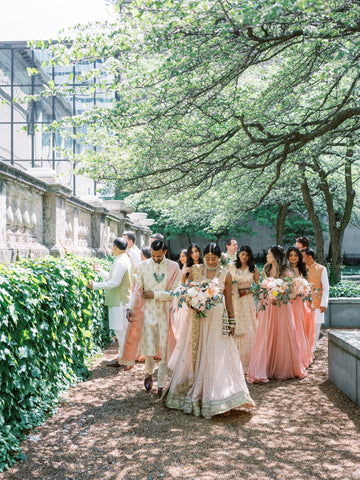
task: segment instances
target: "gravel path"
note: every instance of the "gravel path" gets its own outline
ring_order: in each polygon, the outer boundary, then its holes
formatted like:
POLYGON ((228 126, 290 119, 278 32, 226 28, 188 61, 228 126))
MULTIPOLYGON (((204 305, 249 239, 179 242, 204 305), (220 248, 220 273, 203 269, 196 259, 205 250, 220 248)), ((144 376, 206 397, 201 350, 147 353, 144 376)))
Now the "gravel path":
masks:
POLYGON ((140 364, 128 372, 121 372, 105 366, 105 362, 115 357, 115 345, 110 346, 94 366, 91 378, 68 391, 57 413, 35 431, 31 433, 23 443, 23 452, 28 458, 0 475, 0 480, 120 480, 191 479, 214 480, 220 479, 267 480, 360 479, 360 410, 327 379, 327 334, 320 342, 315 362, 308 370, 307 378, 301 380, 273 381, 263 385, 250 385, 250 392, 257 406, 253 412, 239 411, 228 417, 216 417, 210 421, 193 417, 164 407, 155 393, 148 393, 143 389, 144 366, 140 364))

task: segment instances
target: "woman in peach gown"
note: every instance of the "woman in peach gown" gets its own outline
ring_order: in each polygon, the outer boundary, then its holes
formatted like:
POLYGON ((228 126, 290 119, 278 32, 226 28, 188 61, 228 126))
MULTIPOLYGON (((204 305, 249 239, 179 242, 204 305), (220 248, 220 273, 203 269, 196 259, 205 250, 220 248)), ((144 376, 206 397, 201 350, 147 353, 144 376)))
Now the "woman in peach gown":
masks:
POLYGON ((174 352, 168 364, 173 371, 169 386, 164 393, 163 398, 169 408, 178 409, 209 419, 215 415, 226 414, 232 409, 243 407, 253 407, 254 403, 250 396, 246 383, 239 355, 234 341, 232 337, 234 333, 233 320, 233 308, 231 294, 231 274, 220 265, 221 250, 217 244, 211 243, 205 247, 204 253, 205 265, 194 265, 191 269, 189 280, 210 282, 216 277, 220 290, 223 294, 225 302, 221 299, 206 312, 207 316, 199 319, 195 311, 191 310, 188 316, 188 322, 180 326, 180 337, 174 352), (224 331, 223 319, 225 304, 229 315, 230 332, 224 331))
MULTIPOLYGON (((290 302, 279 305, 269 299, 264 305, 260 302, 258 306, 258 325, 254 349, 250 361, 247 377, 248 382, 252 383, 261 382, 267 382, 272 378, 284 380, 297 377, 302 379, 305 375, 305 368, 302 363, 298 344, 298 340, 291 306, 290 302)), ((262 278, 271 277, 275 279, 290 277, 290 273, 284 251, 281 246, 276 245, 269 249, 266 257, 267 262, 262 271, 262 278)), ((291 296, 295 296, 292 291, 291 296)))
POLYGON ((255 265, 252 250, 248 245, 242 245, 237 253, 237 258, 235 262, 228 265, 228 268, 232 276, 232 296, 236 326, 235 328, 234 339, 238 349, 245 374, 247 372, 252 352, 255 344, 255 340, 257 325, 256 310, 251 288, 253 281, 258 282, 260 277, 258 269, 255 265))
MULTIPOLYGON (((311 327, 314 325, 314 314, 308 302, 303 300, 298 294, 291 304, 294 316, 295 326, 297 331, 300 350, 303 363, 306 369, 310 365, 314 357, 313 352, 313 348, 314 328, 311 327)), ((290 264, 290 268, 293 278, 301 277, 302 278, 307 279, 307 269, 302 257, 300 250, 296 247, 289 247, 286 253, 286 257, 290 264)))

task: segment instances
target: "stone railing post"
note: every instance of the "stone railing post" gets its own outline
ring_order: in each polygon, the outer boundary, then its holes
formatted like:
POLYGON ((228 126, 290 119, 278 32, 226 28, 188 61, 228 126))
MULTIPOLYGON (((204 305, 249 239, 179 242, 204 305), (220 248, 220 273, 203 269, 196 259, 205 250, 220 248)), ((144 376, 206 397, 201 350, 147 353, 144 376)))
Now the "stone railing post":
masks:
POLYGON ((43 210, 43 217, 44 221, 43 228, 43 241, 49 250, 51 255, 58 257, 65 254, 64 244, 63 243, 65 239, 66 215, 65 211, 66 199, 71 196, 71 189, 63 185, 55 184, 53 185, 49 185, 44 197, 43 210))
POLYGON ((91 217, 91 247, 96 251, 96 256, 100 258, 105 256, 107 252, 106 251, 106 246, 104 242, 105 238, 105 222, 106 218, 107 210, 102 207, 96 207, 91 217))

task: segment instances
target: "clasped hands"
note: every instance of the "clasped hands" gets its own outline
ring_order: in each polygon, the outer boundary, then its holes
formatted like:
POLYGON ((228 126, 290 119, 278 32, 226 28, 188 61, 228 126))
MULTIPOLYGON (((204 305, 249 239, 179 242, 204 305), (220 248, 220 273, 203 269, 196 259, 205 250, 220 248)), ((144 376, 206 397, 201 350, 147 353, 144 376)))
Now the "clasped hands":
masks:
MULTIPOLYGON (((154 297, 154 292, 152 291, 143 291, 143 298, 146 299, 153 299, 154 297)), ((133 318, 133 313, 131 309, 127 307, 126 312, 126 317, 129 323, 133 321, 132 316, 133 318)))

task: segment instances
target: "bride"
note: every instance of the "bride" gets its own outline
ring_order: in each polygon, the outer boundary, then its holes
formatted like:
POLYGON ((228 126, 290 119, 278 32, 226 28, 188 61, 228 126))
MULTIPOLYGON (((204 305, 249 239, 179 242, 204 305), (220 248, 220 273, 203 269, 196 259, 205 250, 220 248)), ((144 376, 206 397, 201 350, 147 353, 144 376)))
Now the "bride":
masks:
POLYGON ((213 416, 227 412, 234 408, 245 407, 253 407, 254 403, 250 396, 244 376, 239 354, 235 343, 232 337, 234 333, 234 312, 232 302, 232 281, 231 274, 220 265, 221 250, 217 244, 211 243, 204 248, 204 264, 192 266, 188 282, 211 282, 216 277, 222 298, 206 312, 208 316, 200 318, 195 310, 190 308, 187 317, 180 327, 180 337, 168 365, 173 372, 169 385, 164 393, 163 398, 169 408, 178 409, 209 419, 213 416), (223 321, 225 304, 229 317, 229 326, 223 321))

